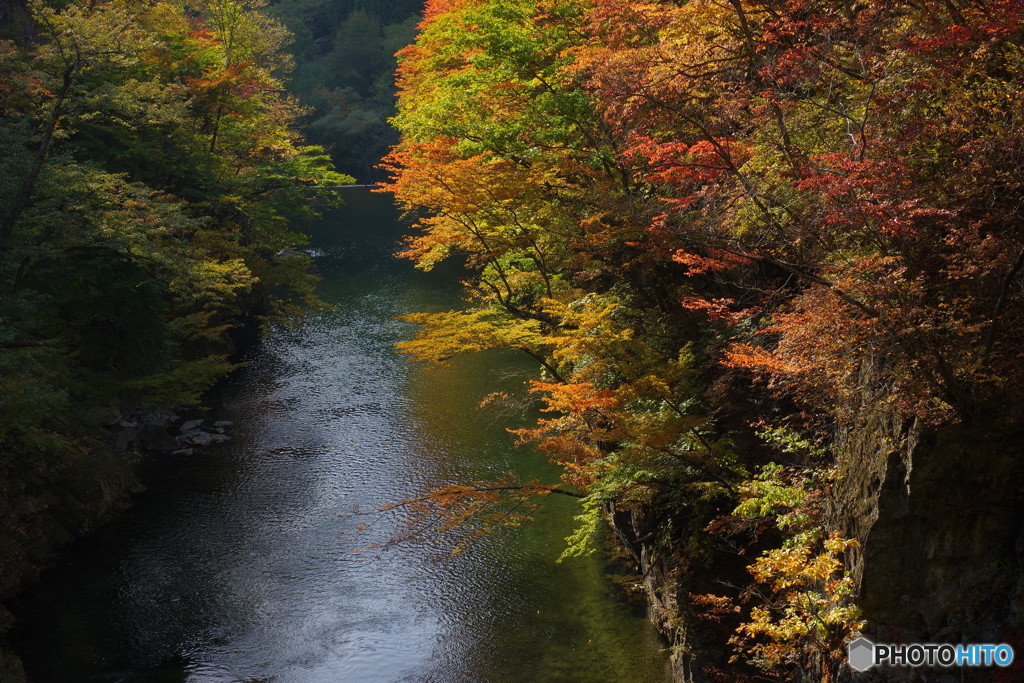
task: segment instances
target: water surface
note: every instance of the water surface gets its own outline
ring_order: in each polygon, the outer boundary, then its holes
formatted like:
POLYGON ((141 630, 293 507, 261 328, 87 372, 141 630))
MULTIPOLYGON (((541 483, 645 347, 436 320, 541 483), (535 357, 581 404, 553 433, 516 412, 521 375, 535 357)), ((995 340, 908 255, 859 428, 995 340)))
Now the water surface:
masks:
POLYGON ((553 495, 531 524, 488 537, 459 557, 442 559, 451 539, 435 538, 419 545, 376 552, 356 550, 391 538, 398 520, 353 515, 446 483, 498 477, 507 471, 555 482, 558 474, 529 450, 516 448, 504 427, 529 418, 527 407, 511 414, 480 411, 476 405, 491 391, 522 392, 522 383, 535 369, 530 361, 504 354, 483 354, 438 367, 412 363, 394 351, 394 343, 411 335, 412 327, 393 318, 408 311, 443 309, 459 303, 452 273, 422 274, 390 256, 402 229, 387 198, 358 189, 348 196, 350 205, 313 227, 312 252, 324 277, 320 292, 335 307, 295 329, 277 329, 250 353, 249 365, 228 380, 211 408, 211 419, 234 419, 233 440, 190 458, 159 458, 148 465, 149 490, 134 509, 71 554, 20 602, 22 653, 35 681, 565 681, 663 681, 666 675, 665 646, 637 604, 631 604, 612 580, 616 570, 605 555, 557 564, 563 537, 571 530, 576 501, 553 495))

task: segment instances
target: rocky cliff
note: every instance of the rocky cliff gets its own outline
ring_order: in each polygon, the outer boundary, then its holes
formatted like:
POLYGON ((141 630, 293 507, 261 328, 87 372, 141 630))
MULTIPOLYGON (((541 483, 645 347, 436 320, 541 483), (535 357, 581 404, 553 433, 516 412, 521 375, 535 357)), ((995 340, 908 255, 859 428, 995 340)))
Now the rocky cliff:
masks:
MULTIPOLYGON (((865 415, 859 427, 839 434, 842 474, 832 498, 832 525, 860 542, 860 547, 852 550, 847 563, 859 587, 859 603, 868 622, 864 634, 878 642, 1007 642, 1018 645, 1022 618, 1024 575, 1024 435, 987 426, 931 431, 883 414, 865 415)), ((884 679, 899 680, 891 670, 884 679)))
MULTIPOLYGON (((856 585, 856 601, 866 622, 863 634, 876 642, 1009 643, 1021 652, 1024 620, 1024 434, 981 418, 974 425, 930 429, 882 408, 881 397, 866 388, 853 420, 836 430, 834 443, 839 475, 826 494, 827 527, 859 542, 844 558, 856 585)), ((656 624, 672 643, 674 680, 684 683, 714 681, 713 671, 729 671, 727 642, 732 625, 711 623, 694 615, 687 594, 715 591, 735 579, 735 585, 743 584, 743 564, 722 556, 700 566, 686 567, 685 553, 659 553, 649 541, 657 523, 638 512, 607 511, 617 536, 640 570, 656 624)), ((876 670, 850 677, 856 681, 992 681, 992 669, 923 673, 902 668, 876 670)))

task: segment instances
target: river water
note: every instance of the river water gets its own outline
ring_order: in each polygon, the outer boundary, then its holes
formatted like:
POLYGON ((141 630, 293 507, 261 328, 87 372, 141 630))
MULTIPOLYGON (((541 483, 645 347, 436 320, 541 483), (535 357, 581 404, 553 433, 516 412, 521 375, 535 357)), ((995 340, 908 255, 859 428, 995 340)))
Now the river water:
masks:
POLYGON ((276 329, 250 353, 248 366, 234 374, 216 394, 209 418, 234 420, 233 440, 190 458, 155 458, 147 464, 148 488, 135 508, 70 554, 20 601, 20 648, 34 681, 267 681, 300 683, 350 681, 665 681, 665 645, 645 618, 643 606, 628 601, 613 579, 622 571, 603 554, 556 564, 577 502, 553 495, 530 523, 486 538, 459 557, 445 556, 451 539, 437 538, 412 546, 361 552, 357 549, 391 538, 399 519, 354 515, 446 483, 498 477, 507 472, 556 482, 558 474, 528 449, 516 448, 504 426, 524 422, 530 415, 478 411, 477 404, 492 390, 520 391, 534 366, 512 355, 484 354, 437 367, 413 363, 393 350, 394 343, 412 334, 411 326, 393 319, 404 312, 444 309, 459 303, 455 272, 421 273, 391 256, 402 229, 388 197, 354 189, 345 208, 312 227, 312 248, 322 275, 321 294, 335 308, 312 316, 299 329, 276 329))

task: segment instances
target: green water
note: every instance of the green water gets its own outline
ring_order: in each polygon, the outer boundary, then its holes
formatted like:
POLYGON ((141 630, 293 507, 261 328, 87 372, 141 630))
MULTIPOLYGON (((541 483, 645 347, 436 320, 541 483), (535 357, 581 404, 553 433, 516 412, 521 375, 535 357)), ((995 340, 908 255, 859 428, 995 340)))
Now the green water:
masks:
POLYGON ((604 555, 556 564, 578 503, 566 497, 551 496, 530 524, 486 538, 462 556, 442 559, 448 538, 370 554, 355 549, 391 538, 398 520, 381 518, 367 531, 358 531, 359 512, 449 483, 496 477, 508 472, 555 482, 558 473, 528 449, 516 448, 504 427, 527 423, 532 407, 502 412, 478 411, 477 404, 491 391, 522 392, 523 381, 536 371, 531 361, 504 354, 482 354, 437 367, 411 363, 392 347, 413 332, 397 315, 458 305, 457 272, 421 273, 391 256, 402 229, 388 198, 355 189, 346 208, 313 227, 312 252, 324 277, 320 291, 335 309, 309 318, 299 329, 278 329, 252 351, 248 366, 233 376, 218 394, 209 419, 234 419, 233 441, 191 458, 157 459, 149 464, 150 490, 135 509, 69 557, 20 602, 20 647, 34 681, 661 681, 667 677, 665 645, 645 618, 643 605, 629 602, 612 580, 619 569, 604 555))

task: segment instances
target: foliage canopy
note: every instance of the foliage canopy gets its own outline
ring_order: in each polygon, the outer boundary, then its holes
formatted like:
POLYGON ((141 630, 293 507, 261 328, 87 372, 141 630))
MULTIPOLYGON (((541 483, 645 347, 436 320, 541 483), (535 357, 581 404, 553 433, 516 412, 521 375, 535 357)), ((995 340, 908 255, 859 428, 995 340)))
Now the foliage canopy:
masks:
POLYGON ((840 562, 850 543, 820 528, 821 495, 808 495, 799 524, 750 502, 757 471, 773 460, 816 493, 827 486, 831 435, 871 409, 933 427, 984 423, 1000 430, 1019 423, 1024 253, 1019 172, 1024 12, 1019 2, 842 2, 796 1, 430 0, 415 44, 400 53, 398 127, 403 137, 388 158, 392 191, 407 207, 425 212, 403 255, 425 268, 459 254, 471 268, 467 311, 417 315, 422 337, 403 348, 428 361, 483 348, 521 348, 541 363, 541 377, 530 386, 547 407, 545 416, 521 434, 563 467, 565 483, 607 506, 652 515, 686 565, 766 542, 765 528, 787 543, 754 562, 755 581, 770 584, 762 605, 748 605, 738 642, 755 642, 753 666, 826 677, 836 662, 834 648, 858 622, 840 562), (808 631, 804 600, 835 600, 828 634, 808 631), (813 657, 791 657, 796 640, 813 657), (812 576, 793 572, 798 564, 817 567, 812 576), (783 592, 778 580, 804 589, 783 592))
POLYGON ((188 4, 158 0, 93 2, 29 0, 32 31, 0 44, 0 146, 6 169, 0 180, 0 354, 7 390, 0 398, 0 468, 42 468, 59 462, 100 421, 146 402, 189 403, 231 368, 229 329, 246 316, 286 315, 313 297, 311 261, 300 249, 305 238, 289 229, 296 215, 310 215, 338 201, 332 186, 352 180, 335 172, 322 149, 304 144, 295 125, 303 110, 283 89, 292 60, 283 50, 291 37, 281 24, 263 12, 260 0, 209 0, 188 4), (56 452, 49 465, 36 456, 56 452))

